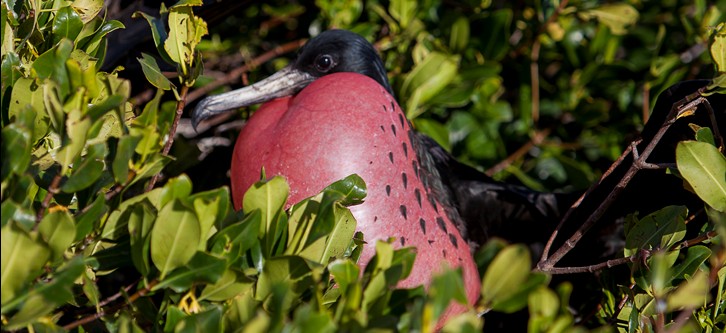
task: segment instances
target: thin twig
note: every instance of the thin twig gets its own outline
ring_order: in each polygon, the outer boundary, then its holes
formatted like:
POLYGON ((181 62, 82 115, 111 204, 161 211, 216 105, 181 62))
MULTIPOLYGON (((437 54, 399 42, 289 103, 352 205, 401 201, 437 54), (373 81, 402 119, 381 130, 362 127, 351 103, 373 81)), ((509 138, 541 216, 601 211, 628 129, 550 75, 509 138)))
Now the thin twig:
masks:
POLYGON ((34 227, 34 230, 43 218, 45 211, 49 208, 50 202, 55 194, 59 193, 59 188, 60 182, 62 178, 60 171, 59 171, 52 180, 45 197, 41 204, 41 206, 36 215, 36 223, 34 227))
POLYGON ((592 186, 575 201, 568 210, 553 231, 544 248, 540 261, 541 263, 547 260, 552 246, 559 233, 564 224, 579 206, 586 197, 601 185, 604 181, 625 159, 631 152, 634 146, 630 145, 608 169, 601 177, 599 181, 592 186))
POLYGON ((548 128, 541 131, 536 131, 531 139, 506 158, 492 167, 485 171, 485 175, 491 176, 503 170, 530 151, 532 147, 540 145, 544 140, 550 133, 551 129, 548 128))
POLYGON ((187 98, 187 102, 192 102, 207 94, 213 90, 221 86, 237 82, 241 78, 242 74, 246 73, 262 64, 283 54, 291 52, 301 47, 306 41, 306 39, 300 39, 295 41, 286 43, 278 46, 271 50, 264 53, 245 64, 231 71, 226 75, 189 93, 187 98))
MULTIPOLYGON (((177 127, 182 115, 186 104, 187 96, 189 89, 188 85, 183 85, 181 89, 180 99, 177 103, 176 114, 169 132, 167 140, 163 148, 162 153, 163 156, 168 156, 169 152, 174 141, 175 136, 177 127)), ((147 187, 146 192, 151 191, 154 187, 154 186, 160 175, 159 173, 153 175, 147 187)))
POLYGON ((530 59, 531 95, 531 113, 533 124, 535 127, 538 122, 540 107, 539 74, 539 64, 538 64, 541 45, 541 41, 539 36, 543 34, 549 25, 553 23, 557 18, 562 10, 566 7, 568 0, 562 0, 559 5, 552 14, 542 26, 540 26, 537 34, 534 39, 532 47, 530 59))
POLYGON ((102 310, 94 314, 87 316, 68 324, 63 326, 63 329, 67 330, 71 330, 77 327, 91 322, 99 319, 104 316, 108 314, 114 313, 122 308, 127 305, 129 305, 136 301, 139 298, 144 296, 149 293, 154 286, 158 284, 158 280, 152 280, 147 286, 140 290, 139 290, 128 298, 128 301, 120 304, 107 310, 102 310))
POLYGON ((637 159, 634 158, 633 162, 629 168, 612 191, 598 207, 561 247, 549 258, 545 260, 541 260, 537 265, 537 269, 543 271, 547 272, 575 246, 586 232, 594 225, 625 188, 638 171, 642 169, 650 155, 670 127, 684 111, 696 108, 701 103, 706 99, 701 96, 700 90, 683 99, 678 103, 674 104, 668 114, 665 121, 637 159))

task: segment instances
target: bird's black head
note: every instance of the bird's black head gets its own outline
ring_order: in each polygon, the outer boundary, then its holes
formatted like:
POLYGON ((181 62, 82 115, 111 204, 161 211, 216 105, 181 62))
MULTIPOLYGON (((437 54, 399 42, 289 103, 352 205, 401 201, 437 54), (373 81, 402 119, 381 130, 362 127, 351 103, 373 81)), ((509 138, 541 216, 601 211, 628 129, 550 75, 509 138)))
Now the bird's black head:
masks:
POLYGON ((308 73, 317 78, 329 74, 341 72, 352 72, 365 75, 375 80, 385 88, 389 93, 393 94, 382 61, 374 48, 368 41, 358 34, 344 30, 329 30, 324 32, 307 42, 300 50, 297 58, 292 66, 296 69, 308 73))
POLYGON ((195 128, 199 122, 215 114, 236 108, 260 103, 281 97, 295 94, 319 77, 334 73, 345 72, 353 72, 371 77, 393 95, 383 64, 375 49, 368 41, 359 35, 349 31, 341 30, 328 30, 308 41, 299 51, 297 59, 291 64, 269 77, 250 86, 215 96, 210 96, 199 102, 192 114, 192 122, 195 128))

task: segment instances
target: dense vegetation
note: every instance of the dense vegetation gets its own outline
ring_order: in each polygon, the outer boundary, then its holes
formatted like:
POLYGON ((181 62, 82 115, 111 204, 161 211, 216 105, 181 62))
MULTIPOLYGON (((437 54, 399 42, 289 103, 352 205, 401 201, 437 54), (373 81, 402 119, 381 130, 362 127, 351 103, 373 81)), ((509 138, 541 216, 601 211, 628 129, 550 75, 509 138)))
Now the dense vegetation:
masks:
MULTIPOLYGON (((194 132, 184 112, 202 96, 258 80, 285 66, 306 38, 326 28, 354 30, 374 43, 384 60, 398 100, 417 130, 428 134, 463 161, 499 179, 544 191, 576 191, 590 188, 641 131, 660 93, 677 82, 695 79, 717 79, 695 96, 724 93, 726 78, 726 6, 705 1, 523 1, 514 5, 504 1, 318 1, 314 3, 227 1, 202 6, 201 0, 165 4, 98 0, 52 1, 2 1, 2 330, 55 331, 247 331, 432 331, 449 302, 465 302, 458 271, 445 272, 428 288, 401 290, 392 288, 414 265, 415 251, 383 242, 364 244, 376 248, 378 258, 361 273, 356 261, 365 236, 338 222, 351 216, 347 208, 365 198, 365 181, 353 174, 285 212, 288 187, 282 177, 260 182, 247 193, 241 213, 232 210, 226 172, 239 122, 194 132)), ((572 283, 553 277, 554 269, 537 264, 525 245, 493 240, 476 255, 483 278, 480 304, 449 322, 444 331, 494 330, 495 314, 526 314, 524 324, 530 332, 609 331, 636 332, 723 331, 726 327, 726 162, 719 124, 707 123, 684 134, 688 139, 678 145, 669 177, 677 177, 700 198, 698 210, 663 203, 656 210, 628 216, 617 235, 623 241, 611 263, 589 267, 599 284, 586 291, 593 299, 573 313, 569 307, 572 283)), ((707 101, 694 108, 680 108, 677 123, 708 111, 707 101)), ((592 253, 590 264, 597 265, 605 260, 592 253)), ((724 113, 725 105, 711 105, 713 111, 724 113)))

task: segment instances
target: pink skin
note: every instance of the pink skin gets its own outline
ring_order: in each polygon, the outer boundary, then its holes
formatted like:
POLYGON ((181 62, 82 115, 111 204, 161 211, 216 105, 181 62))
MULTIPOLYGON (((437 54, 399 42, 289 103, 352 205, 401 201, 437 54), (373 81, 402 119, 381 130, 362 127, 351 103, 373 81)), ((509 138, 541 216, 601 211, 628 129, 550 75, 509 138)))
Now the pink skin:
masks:
MULTIPOLYGON (((365 265, 375 253, 375 241, 395 237, 395 246, 417 246, 416 262, 410 276, 398 285, 405 288, 429 284, 433 274, 445 266, 462 268, 467 297, 471 305, 479 297, 480 279, 468 245, 448 218, 440 204, 433 205, 427 198, 427 192, 414 169, 418 162, 409 138, 410 126, 394 99, 378 83, 366 76, 353 73, 336 73, 317 79, 294 97, 281 98, 264 104, 251 118, 240 134, 235 147, 231 169, 232 187, 235 208, 240 210, 243 194, 259 178, 261 167, 265 169, 268 178, 278 174, 286 177, 290 185, 290 203, 294 203, 317 193, 331 183, 354 173, 362 177, 367 183, 367 196, 364 203, 350 208, 368 244, 363 251, 360 264, 365 265), (402 211, 401 205, 405 206, 405 218, 402 211)), ((450 307, 443 319, 463 311, 467 308, 457 304, 450 307)))

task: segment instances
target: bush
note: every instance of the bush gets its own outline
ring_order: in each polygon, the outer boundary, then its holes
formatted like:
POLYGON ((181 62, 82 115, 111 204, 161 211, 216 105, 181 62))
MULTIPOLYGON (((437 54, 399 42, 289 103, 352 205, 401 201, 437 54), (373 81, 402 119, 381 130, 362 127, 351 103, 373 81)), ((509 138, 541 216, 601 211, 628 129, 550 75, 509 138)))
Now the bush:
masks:
MULTIPOLYGON (((288 188, 283 178, 263 179, 247 192, 243 212, 232 211, 226 177, 209 178, 204 175, 228 168, 196 148, 211 138, 176 135, 190 126, 181 119, 185 106, 215 87, 233 85, 242 72, 254 80, 284 66, 290 59, 279 56, 298 47, 306 34, 328 27, 346 28, 368 37, 381 52, 398 98, 417 129, 432 137, 464 162, 486 171, 498 179, 521 183, 538 190, 580 190, 588 188, 620 154, 631 136, 641 130, 659 93, 680 80, 715 77, 715 83, 697 96, 723 92, 726 54, 725 8, 704 2, 688 3, 561 1, 558 8, 548 2, 527 2, 520 8, 503 2, 379 1, 316 1, 313 9, 294 2, 255 3, 222 20, 199 1, 182 1, 158 12, 137 13, 131 24, 144 24, 152 39, 140 55, 111 42, 110 36, 126 28, 100 0, 2 2, 2 330, 53 331, 360 331, 364 330, 431 331, 450 302, 465 302, 458 271, 444 272, 429 288, 395 289, 414 263, 415 251, 382 241, 374 244, 378 258, 362 270, 356 263, 365 235, 355 233, 348 208, 365 197, 365 182, 354 174, 285 211, 288 188), (241 53, 244 59, 268 51, 216 82, 213 78, 244 61, 227 55, 241 53), (216 24, 209 32, 203 14, 216 24), (134 60, 116 68, 125 55, 134 60)), ((725 328, 726 235, 726 160, 717 126, 696 128, 675 150, 678 174, 703 202, 703 214, 682 206, 662 204, 660 210, 626 218, 621 257, 586 269, 601 272, 595 312, 579 319, 568 310, 572 285, 551 283, 552 266, 531 272, 532 260, 526 246, 493 240, 476 255, 483 275, 481 303, 450 321, 443 331, 480 331, 484 323, 478 314, 528 312, 528 331, 573 331, 598 328, 607 331, 719 331, 725 328), (625 284, 612 265, 629 263, 625 284), (705 220, 695 231, 693 218, 705 220)), ((224 132, 213 137, 228 144, 235 134, 224 132)), ((723 112, 725 105, 714 105, 715 112, 723 112)))

